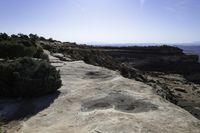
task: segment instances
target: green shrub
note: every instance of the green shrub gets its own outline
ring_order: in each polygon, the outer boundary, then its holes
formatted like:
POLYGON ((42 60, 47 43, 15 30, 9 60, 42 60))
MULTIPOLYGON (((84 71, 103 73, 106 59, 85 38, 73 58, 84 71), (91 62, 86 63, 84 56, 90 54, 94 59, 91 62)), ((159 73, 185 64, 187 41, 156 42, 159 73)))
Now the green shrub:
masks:
POLYGON ((44 52, 43 53, 43 49, 39 46, 35 45, 35 43, 27 40, 19 40, 21 41, 17 40, 18 41, 14 40, 10 40, 8 41, 0 41, 0 58, 8 59, 12 59, 20 57, 29 57, 40 58, 42 57, 44 52))
POLYGON ((31 58, 25 57, 27 58, 20 58, 14 61, 0 62, 0 96, 3 97, 23 97, 38 96, 53 92, 60 88, 61 86, 61 81, 59 73, 59 71, 57 71, 55 67, 51 66, 47 61, 41 60, 36 60, 31 58))
POLYGON ((49 61, 49 56, 45 53, 43 53, 40 58, 44 60, 49 61))
POLYGON ((3 128, 1 122, 0 125, 0 133, 3 133, 3 128))
POLYGON ((0 58, 8 59, 12 59, 20 57, 28 57, 41 58, 43 56, 43 52, 44 53, 42 48, 36 44, 36 41, 39 37, 37 35, 31 34, 29 36, 22 34, 8 36, 8 35, 4 33, 0 33, 0 58))
POLYGON ((33 56, 36 58, 41 58, 44 52, 42 48, 38 46, 36 49, 36 51, 33 56))
POLYGON ((0 133, 4 133, 2 120, 0 115, 0 133))
POLYGON ((38 35, 36 34, 29 34, 29 36, 30 40, 31 40, 35 41, 39 39, 38 35))
POLYGON ((12 58, 17 57, 28 56, 32 56, 34 51, 32 50, 35 50, 31 48, 33 47, 26 47, 22 45, 18 44, 13 44, 9 42, 1 42, 0 45, 0 57, 3 58, 12 58))
POLYGON ((1 126, 0 127, 0 133, 3 133, 3 130, 1 126))
POLYGON ((36 51, 35 50, 33 47, 27 47, 23 45, 19 44, 15 44, 14 42, 14 44, 10 42, 0 42, 0 58, 12 58, 10 59, 14 58, 27 56, 31 56, 29 57, 33 56, 36 51))
POLYGON ((3 40, 8 40, 9 38, 9 36, 5 33, 0 33, 0 41, 3 40))

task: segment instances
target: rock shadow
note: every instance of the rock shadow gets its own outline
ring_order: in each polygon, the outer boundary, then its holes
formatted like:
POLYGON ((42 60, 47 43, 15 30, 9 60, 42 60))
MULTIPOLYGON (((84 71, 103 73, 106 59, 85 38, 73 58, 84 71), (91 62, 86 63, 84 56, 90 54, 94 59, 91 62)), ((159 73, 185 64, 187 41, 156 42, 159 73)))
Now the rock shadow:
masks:
POLYGON ((11 121, 15 120, 19 120, 27 118, 29 118, 34 115, 35 115, 39 112, 50 106, 59 95, 60 93, 61 92, 57 91, 55 93, 35 98, 27 98, 9 99, 0 99, 0 117, 1 121, 5 123, 9 123, 11 121))
POLYGON ((83 103, 82 106, 82 111, 92 111, 96 109, 107 109, 115 107, 114 108, 114 109, 120 111, 128 113, 134 113, 147 112, 153 110, 157 110, 158 108, 158 106, 149 102, 147 102, 141 99, 136 99, 132 96, 127 95, 118 93, 110 93, 109 95, 103 98, 95 100, 88 101, 83 103))

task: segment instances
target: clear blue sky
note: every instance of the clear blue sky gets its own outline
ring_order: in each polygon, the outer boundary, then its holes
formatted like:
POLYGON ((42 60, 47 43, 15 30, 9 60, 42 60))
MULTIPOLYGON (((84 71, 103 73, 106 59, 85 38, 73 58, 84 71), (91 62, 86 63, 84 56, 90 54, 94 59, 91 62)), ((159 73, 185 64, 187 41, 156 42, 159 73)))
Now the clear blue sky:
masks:
POLYGON ((27 34, 32 33, 47 37, 52 37, 58 40, 65 41, 73 41, 81 43, 94 42, 120 43, 149 42, 168 43, 200 41, 200 0, 0 0, 0 32, 5 32, 9 34, 16 33, 23 33, 27 34))

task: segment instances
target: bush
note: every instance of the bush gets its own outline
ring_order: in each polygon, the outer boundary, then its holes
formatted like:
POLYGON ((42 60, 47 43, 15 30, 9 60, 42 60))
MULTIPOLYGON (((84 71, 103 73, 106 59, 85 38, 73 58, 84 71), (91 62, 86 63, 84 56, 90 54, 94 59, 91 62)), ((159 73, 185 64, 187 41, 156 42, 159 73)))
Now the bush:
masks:
POLYGON ((49 61, 49 56, 45 53, 43 53, 40 58, 44 60, 49 61))
POLYGON ((3 130, 0 124, 0 133, 3 133, 3 130))
POLYGON ((4 133, 3 129, 3 125, 0 120, 0 133, 4 133))
POLYGON ((35 43, 27 40, 10 40, 8 41, 1 41, 0 44, 0 58, 8 59, 12 59, 20 57, 25 57, 25 56, 29 57, 40 58, 43 56, 43 49, 39 46, 35 45, 35 43))
POLYGON ((5 33, 0 33, 0 40, 5 40, 9 39, 9 36, 5 33))
POLYGON ((32 46, 24 46, 23 44, 19 44, 8 42, 1 42, 0 45, 0 58, 8 58, 12 59, 14 58, 27 56, 31 57, 35 54, 33 53, 36 53, 36 49, 32 46))
POLYGON ((29 34, 29 36, 30 40, 31 40, 35 41, 39 39, 38 35, 36 34, 29 34))
POLYGON ((40 47, 39 46, 36 50, 35 54, 33 56, 36 58, 41 58, 44 52, 42 48, 40 47))
POLYGON ((59 73, 59 71, 57 71, 55 67, 51 66, 47 61, 39 60, 35 60, 27 57, 25 58, 21 58, 14 61, 0 62, 0 96, 5 97, 23 97, 38 96, 53 92, 60 88, 61 86, 61 81, 59 73))

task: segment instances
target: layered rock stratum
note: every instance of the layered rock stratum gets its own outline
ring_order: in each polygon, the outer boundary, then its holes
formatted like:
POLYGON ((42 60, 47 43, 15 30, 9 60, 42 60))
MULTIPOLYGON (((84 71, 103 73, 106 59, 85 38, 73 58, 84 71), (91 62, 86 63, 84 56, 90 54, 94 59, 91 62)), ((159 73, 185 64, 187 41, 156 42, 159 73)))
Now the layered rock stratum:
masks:
POLYGON ((69 60, 69 56, 74 61, 80 60, 84 60, 86 63, 107 68, 112 70, 116 70, 120 71, 121 75, 127 78, 137 80, 149 85, 153 88, 156 93, 171 102, 183 108, 188 111, 194 116, 200 120, 200 64, 198 61, 198 55, 189 55, 184 53, 183 50, 177 47, 169 46, 165 45, 161 46, 150 46, 144 47, 132 46, 124 47, 102 46, 98 46, 78 45, 75 43, 64 42, 66 43, 58 42, 51 42, 39 41, 38 43, 46 49, 54 53, 54 52, 63 53, 65 58, 61 57, 58 57, 62 60, 69 60))
POLYGON ((32 110, 34 114, 24 119, 9 123, 8 124, 6 129, 8 133, 174 133, 200 133, 200 120, 197 119, 188 112, 164 99, 156 94, 151 86, 135 80, 122 77, 117 71, 113 71, 108 69, 87 64, 82 61, 75 61, 71 62, 61 61, 57 58, 50 56, 50 60, 54 66, 55 66, 60 70, 63 83, 62 87, 60 90, 60 94, 55 94, 44 97, 24 101, 19 99, 18 101, 13 100, 7 101, 6 106, 1 106, 1 115, 6 118, 10 118, 21 115, 32 110))

